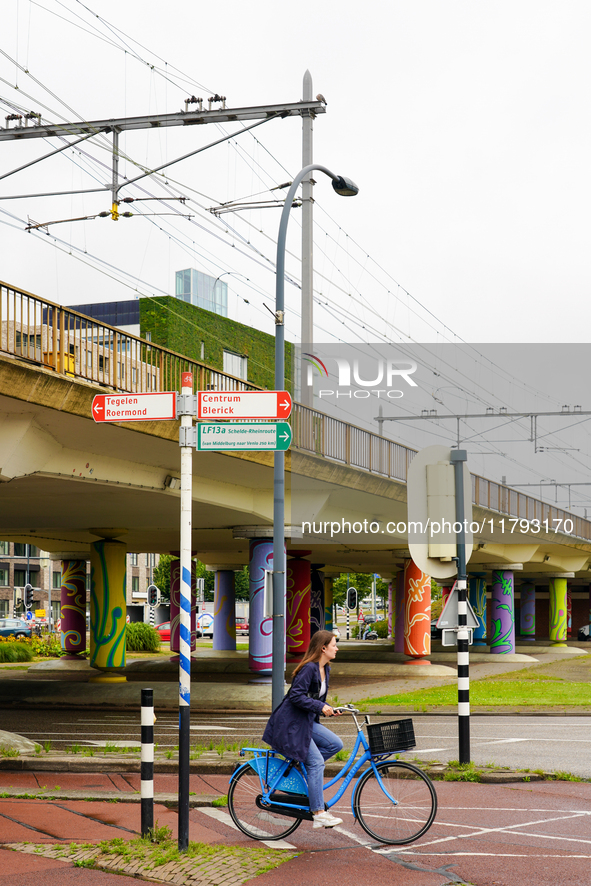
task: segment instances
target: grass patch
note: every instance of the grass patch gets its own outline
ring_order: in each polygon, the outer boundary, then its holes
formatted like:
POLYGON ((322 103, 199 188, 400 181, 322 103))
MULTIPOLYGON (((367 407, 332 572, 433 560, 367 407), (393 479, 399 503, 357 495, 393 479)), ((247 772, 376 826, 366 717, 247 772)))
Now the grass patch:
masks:
POLYGON ((151 625, 141 622, 126 624, 126 647, 129 652, 158 652, 160 648, 160 635, 151 625))
MULTIPOLYGON (((472 706, 591 706, 591 683, 572 682, 540 674, 535 674, 524 679, 524 672, 520 671, 513 674, 505 674, 492 678, 470 681, 470 702, 472 706)), ((455 706, 457 702, 457 685, 455 683, 443 686, 373 698, 363 699, 363 705, 379 705, 413 707, 417 710, 425 710, 427 706, 455 706)))
POLYGON ((473 762, 463 764, 458 761, 448 761, 448 768, 443 777, 444 781, 465 782, 481 782, 482 778, 482 773, 473 762))
POLYGON ((0 642, 0 663, 9 662, 29 662, 33 660, 34 656, 34 652, 30 644, 25 641, 7 640, 2 639, 0 642))

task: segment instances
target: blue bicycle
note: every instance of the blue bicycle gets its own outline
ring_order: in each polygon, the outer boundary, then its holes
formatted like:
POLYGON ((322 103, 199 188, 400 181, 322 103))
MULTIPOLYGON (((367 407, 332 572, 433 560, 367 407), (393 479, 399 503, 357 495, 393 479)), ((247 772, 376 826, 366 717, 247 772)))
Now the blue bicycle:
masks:
MULTIPOLYGON (((395 754, 415 747, 414 728, 410 719, 373 724, 366 715, 367 739, 356 716, 360 712, 349 704, 335 710, 352 714, 357 730, 357 737, 351 755, 337 775, 324 785, 325 792, 342 780, 337 792, 324 804, 329 809, 339 801, 353 779, 357 777, 352 794, 351 804, 353 816, 369 836, 382 843, 399 845, 413 842, 425 834, 433 822, 437 811, 437 795, 429 777, 413 764, 392 758, 395 754)), ((241 748, 240 755, 251 753, 254 757, 238 767, 231 777, 228 795, 228 809, 235 824, 248 837, 259 840, 279 840, 293 833, 304 820, 311 820, 305 765, 286 758, 273 749, 257 748, 241 748)))

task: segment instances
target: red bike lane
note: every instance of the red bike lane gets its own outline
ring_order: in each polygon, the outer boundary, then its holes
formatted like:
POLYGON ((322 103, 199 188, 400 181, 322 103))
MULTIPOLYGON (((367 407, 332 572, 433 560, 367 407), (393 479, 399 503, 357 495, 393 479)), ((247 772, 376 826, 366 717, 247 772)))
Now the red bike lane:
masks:
MULTIPOLYGON (((342 826, 331 830, 316 830, 306 821, 283 843, 268 843, 270 847, 294 850, 298 854, 283 865, 256 878, 260 886, 280 886, 299 882, 336 884, 343 886, 387 882, 404 886, 442 886, 453 883, 469 883, 478 886, 577 886, 591 881, 591 783, 541 782, 496 785, 447 782, 436 782, 439 804, 436 820, 426 835, 415 843, 400 847, 376 844, 353 819, 349 801, 343 797, 334 810, 343 820, 342 826)), ((1 849, 1 843, 77 841, 96 842, 116 836, 130 838, 139 830, 140 814, 139 803, 58 798, 20 799, 0 797, 0 883, 15 886, 123 885, 123 876, 77 869, 70 863, 1 849)), ((261 846, 235 829, 226 809, 208 806, 190 809, 190 839, 211 844, 261 846)), ((131 795, 139 786, 139 775, 59 774, 62 789, 89 791, 110 785, 114 793, 131 795)), ((228 776, 214 774, 191 777, 191 789, 202 794, 219 795, 227 793, 228 776)), ((4 775, 0 787, 31 790, 34 786, 30 773, 4 775)), ((155 815, 160 825, 167 824, 176 835, 177 812, 157 803, 155 815)), ((156 790, 174 792, 175 776, 157 776, 156 790)), ((57 786, 57 781, 47 774, 38 777, 42 785, 57 786)))

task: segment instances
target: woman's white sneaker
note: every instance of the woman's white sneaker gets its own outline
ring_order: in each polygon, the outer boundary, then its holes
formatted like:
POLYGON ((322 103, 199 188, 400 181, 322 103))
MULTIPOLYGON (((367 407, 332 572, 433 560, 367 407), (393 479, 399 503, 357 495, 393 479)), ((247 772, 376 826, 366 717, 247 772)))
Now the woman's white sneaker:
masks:
POLYGON ((341 824, 343 820, 332 815, 327 811, 323 811, 313 816, 313 828, 331 828, 341 824))

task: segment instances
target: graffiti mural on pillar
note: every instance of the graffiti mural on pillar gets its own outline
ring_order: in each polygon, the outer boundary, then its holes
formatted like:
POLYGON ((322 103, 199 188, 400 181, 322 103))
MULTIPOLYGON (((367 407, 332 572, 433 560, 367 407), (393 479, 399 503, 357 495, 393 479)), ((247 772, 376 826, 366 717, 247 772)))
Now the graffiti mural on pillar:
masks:
POLYGON ((486 636, 487 604, 486 582, 484 578, 480 577, 471 577, 469 581, 469 601, 478 620, 479 624, 474 630, 473 635, 474 641, 482 641, 486 636))
POLYGON ((404 575, 405 586, 404 601, 405 608, 404 631, 404 654, 415 657, 429 655, 431 651, 431 636, 430 632, 431 614, 431 581, 430 576, 422 572, 413 561, 406 561, 404 575))
POLYGON ((311 569, 309 561, 296 558, 288 560, 287 581, 287 657, 302 657, 307 650, 310 640, 310 609, 311 587, 311 569))
POLYGON ((521 635, 530 640, 535 638, 535 585, 528 583, 521 586, 520 628, 521 635))
POLYGON ((324 578, 323 573, 316 568, 312 568, 311 577, 310 616, 310 631, 312 635, 319 630, 323 630, 325 622, 324 613, 324 578))
POLYGON ((250 540, 249 579, 249 598, 250 602, 249 617, 249 667, 251 671, 263 675, 272 673, 272 656, 273 648, 272 625, 272 617, 265 616, 264 605, 265 571, 273 571, 273 543, 263 539, 250 540))
POLYGON ((572 633, 572 592, 571 587, 567 584, 567 636, 571 637, 572 633))
POLYGON ((91 543, 91 589, 90 593, 91 609, 91 666, 105 671, 124 667, 126 659, 126 548, 124 544, 111 540, 106 540, 91 543))
POLYGON ((214 607, 214 631, 213 646, 214 650, 236 650, 235 598, 235 579, 233 571, 225 570, 217 570, 215 574, 214 607))
POLYGON ((68 654, 77 654, 84 653, 86 648, 86 560, 64 560, 62 564, 62 575, 60 605, 61 631, 61 647, 68 654))
POLYGON ((555 643, 565 641, 567 636, 567 583, 565 578, 550 578, 549 583, 549 592, 550 640, 555 643))
POLYGON ((324 580, 324 629, 329 630, 333 630, 333 578, 325 577, 324 580))
POLYGON ((490 644, 491 652, 502 653, 513 653, 515 648, 514 596, 514 579, 513 572, 507 571, 493 571, 491 610, 491 633, 490 644))

